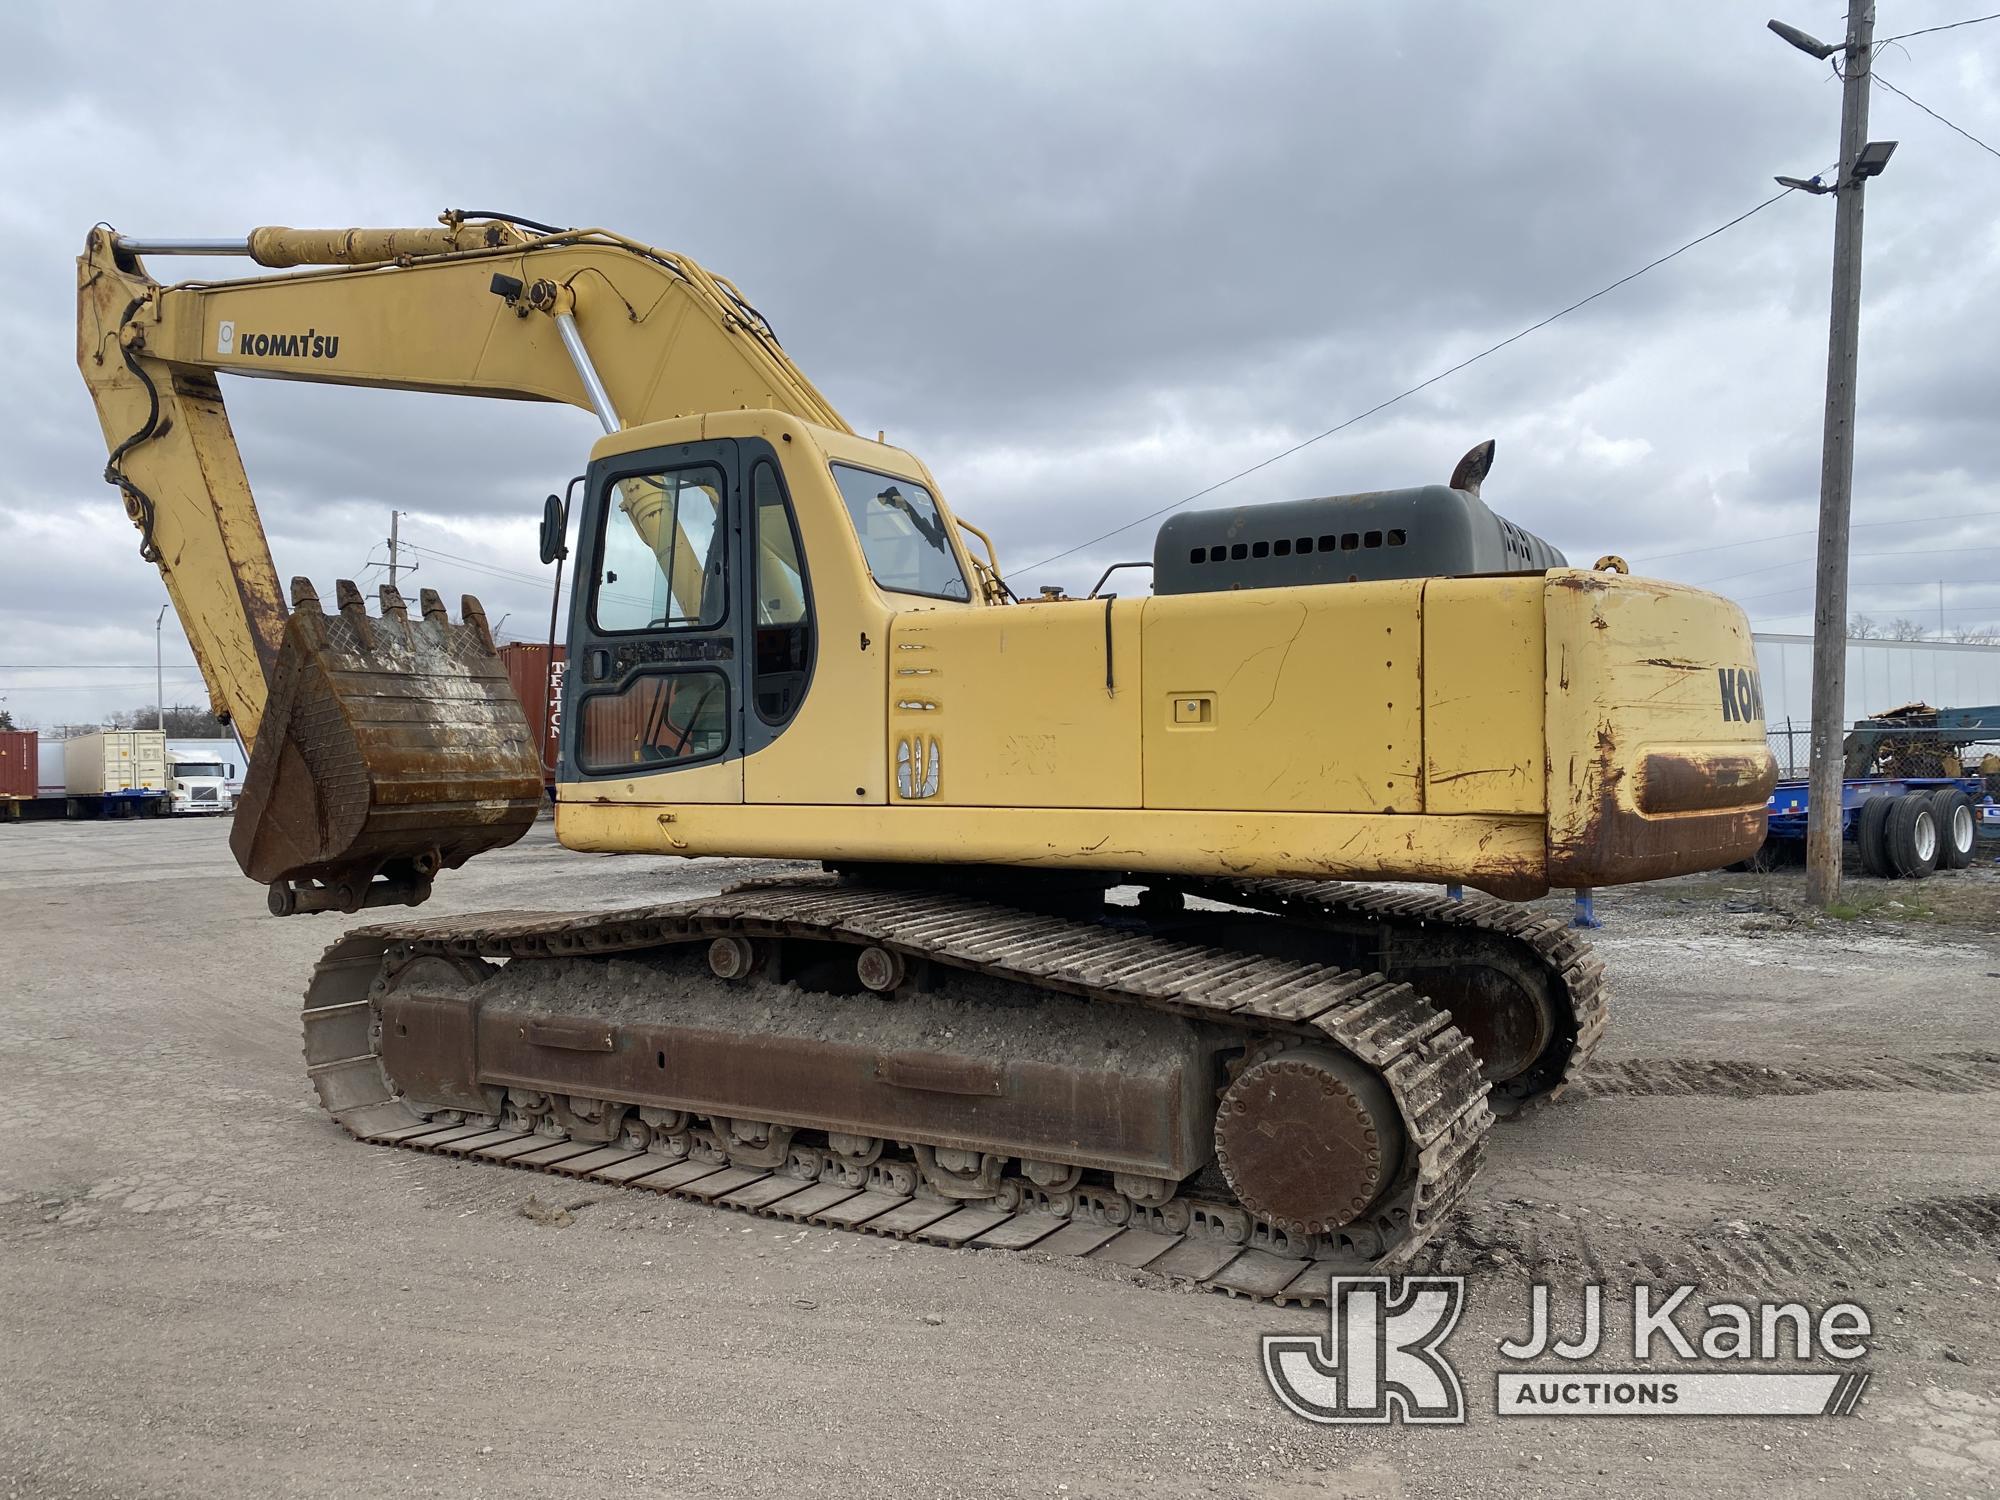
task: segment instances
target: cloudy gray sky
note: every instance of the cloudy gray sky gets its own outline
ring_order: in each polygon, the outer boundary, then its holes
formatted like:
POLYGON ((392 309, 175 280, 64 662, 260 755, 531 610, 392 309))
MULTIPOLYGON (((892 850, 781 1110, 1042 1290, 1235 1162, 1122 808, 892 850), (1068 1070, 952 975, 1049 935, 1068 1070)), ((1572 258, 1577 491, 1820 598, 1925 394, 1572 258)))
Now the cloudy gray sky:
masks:
MULTIPOLYGON (((152 235, 236 235, 255 225, 422 225, 451 205, 610 228, 689 255, 738 281, 847 420, 923 453, 957 508, 996 534, 1010 569, 1054 554, 1327 429, 1760 202, 1776 173, 1812 174, 1836 157, 1838 83, 1764 30, 1765 2, 1215 5, 467 7, 403 4, 132 10, 115 36, 98 8, 19 6, 0 58, 0 399, 0 699, 20 718, 46 726, 152 701, 153 616, 166 595, 101 474, 105 449, 73 359, 73 258, 92 222, 152 235)), ((1490 502, 1583 561, 1617 550, 1656 574, 1715 584, 1766 630, 1809 630, 1831 225, 1831 200, 1793 194, 1725 235, 1406 402, 1227 487, 1205 506, 1441 480, 1471 442, 1499 438, 1490 502)), ((2000 624, 2000 488, 1990 462, 2000 381, 2000 160, 1878 89, 1871 134, 1903 145, 1869 196, 1854 559, 1856 609, 1937 623, 1941 581, 1948 627, 2000 624)), ((363 576, 397 507, 429 585, 479 593, 508 636, 539 637, 549 600, 531 540, 540 496, 576 470, 597 429, 581 411, 236 380, 225 391, 281 575, 363 576)), ((2000 145, 2000 21, 1887 47, 1879 72, 1974 134, 2000 145)), ((1016 581, 1087 586, 1104 561, 1150 554, 1151 522, 1016 581)), ((1882 35, 1978 15, 1976 0, 1886 0, 1882 35)), ((1822 38, 1842 33, 1839 0, 1768 0, 1822 38)), ((169 615, 166 660, 190 660, 169 615)), ((204 696, 183 670, 168 698, 204 696)))

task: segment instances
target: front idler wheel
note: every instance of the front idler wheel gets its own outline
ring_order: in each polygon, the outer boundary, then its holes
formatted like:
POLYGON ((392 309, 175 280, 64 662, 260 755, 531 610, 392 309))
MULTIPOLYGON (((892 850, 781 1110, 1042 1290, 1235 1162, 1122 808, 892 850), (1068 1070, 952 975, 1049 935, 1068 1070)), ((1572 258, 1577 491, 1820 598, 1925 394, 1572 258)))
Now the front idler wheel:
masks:
POLYGON ((1296 1234, 1328 1233, 1361 1219, 1395 1181, 1402 1167, 1406 1135, 1387 1086, 1356 1059, 1324 1047, 1304 1046, 1272 1056, 1242 1070, 1224 1092, 1216 1126, 1217 1161, 1241 1202, 1256 1215, 1296 1234))

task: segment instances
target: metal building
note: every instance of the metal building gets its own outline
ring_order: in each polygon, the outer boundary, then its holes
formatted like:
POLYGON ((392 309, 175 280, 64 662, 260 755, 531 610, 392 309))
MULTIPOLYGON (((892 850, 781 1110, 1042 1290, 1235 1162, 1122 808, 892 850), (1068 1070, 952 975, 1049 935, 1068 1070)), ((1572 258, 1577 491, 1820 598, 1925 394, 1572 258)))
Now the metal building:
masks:
MULTIPOLYGON (((1870 639, 1847 642, 1845 724, 1917 700, 1937 708, 2000 704, 2000 646, 1926 641, 1908 642, 1870 639)), ((1775 728, 1789 719, 1798 726, 1811 722, 1812 637, 1807 635, 1757 633, 1753 637, 1762 685, 1766 724, 1775 728)))

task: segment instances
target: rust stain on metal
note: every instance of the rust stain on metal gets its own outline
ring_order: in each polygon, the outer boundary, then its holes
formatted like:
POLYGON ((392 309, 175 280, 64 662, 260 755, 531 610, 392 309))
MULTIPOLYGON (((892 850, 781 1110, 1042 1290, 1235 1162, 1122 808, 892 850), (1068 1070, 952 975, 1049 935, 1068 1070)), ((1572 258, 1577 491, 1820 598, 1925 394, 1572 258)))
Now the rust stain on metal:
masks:
POLYGON ((352 582, 338 581, 339 613, 326 614, 308 580, 294 579, 293 604, 275 664, 264 722, 249 764, 230 846, 244 872, 267 886, 313 885, 313 909, 355 910, 388 898, 413 904, 427 897, 434 873, 519 839, 531 824, 542 802, 542 761, 533 731, 483 625, 483 610, 468 596, 454 624, 435 591, 423 590, 421 617, 413 620, 399 593, 383 588, 380 617, 369 619, 352 582))
POLYGON ((1552 885, 1581 886, 1622 884, 1717 868, 1749 856, 1765 839, 1766 774, 1774 778, 1776 768, 1767 751, 1759 751, 1657 752, 1648 757, 1649 774, 1659 777, 1664 794, 1687 800, 1706 798, 1701 808, 1653 817, 1640 805, 1622 806, 1618 794, 1628 773, 1610 722, 1598 725, 1595 754, 1584 779, 1575 784, 1581 818, 1574 833, 1559 838, 1552 827, 1547 860, 1548 879, 1552 885), (1729 786, 1717 786, 1718 768, 1731 780, 1729 786))
POLYGON ((1776 782, 1776 762, 1769 750, 1761 747, 1750 750, 1654 752, 1641 763, 1637 802, 1643 813, 1662 814, 1738 809, 1748 801, 1765 802, 1776 782))

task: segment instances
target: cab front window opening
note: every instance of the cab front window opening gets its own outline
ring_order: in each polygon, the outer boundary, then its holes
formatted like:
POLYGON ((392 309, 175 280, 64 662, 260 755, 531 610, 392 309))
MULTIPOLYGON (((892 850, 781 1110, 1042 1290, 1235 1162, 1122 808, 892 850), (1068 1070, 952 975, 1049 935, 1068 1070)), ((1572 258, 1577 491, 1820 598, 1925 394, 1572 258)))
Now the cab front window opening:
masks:
POLYGON ((830 466, 858 536, 870 572, 878 585, 891 591, 954 600, 969 600, 970 591, 939 506, 925 486, 913 480, 837 463, 830 466))
POLYGON ((593 623, 606 634, 666 629, 713 628, 725 619, 727 526, 722 524, 725 483, 721 471, 710 464, 625 476, 611 483, 604 509, 598 565, 591 602, 593 623))

